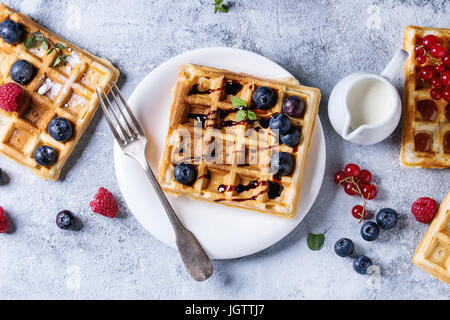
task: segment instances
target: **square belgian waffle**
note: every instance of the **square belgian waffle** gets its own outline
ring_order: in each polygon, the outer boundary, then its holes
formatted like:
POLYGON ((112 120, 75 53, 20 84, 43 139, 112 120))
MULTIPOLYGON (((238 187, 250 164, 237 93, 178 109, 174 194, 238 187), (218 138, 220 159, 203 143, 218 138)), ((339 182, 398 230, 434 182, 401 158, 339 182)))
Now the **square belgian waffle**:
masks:
POLYGON ((170 110, 169 128, 164 149, 159 168, 159 180, 164 190, 177 195, 184 195, 191 198, 254 210, 264 213, 290 218, 294 217, 297 211, 297 203, 302 185, 303 173, 317 116, 320 99, 319 89, 302 86, 296 83, 267 80, 223 70, 187 64, 180 69, 170 110), (267 127, 271 115, 282 112, 282 103, 287 96, 296 96, 303 100, 306 108, 303 118, 290 118, 292 125, 300 129, 301 137, 299 145, 294 148, 278 143, 278 137, 267 127), (271 157, 280 152, 287 152, 293 156, 295 164, 292 174, 285 176, 274 175, 271 169, 271 157), (268 86, 277 93, 276 103, 268 110, 253 108, 252 93, 260 86, 268 86), (190 186, 182 185, 174 179, 174 166, 180 163, 189 163, 197 168, 197 180, 190 186), (248 108, 255 112, 258 121, 236 121, 236 109, 232 104, 232 97, 237 97, 245 101, 248 108))
MULTIPOLYGON (((445 46, 447 50, 450 50, 450 29, 420 28, 422 27, 408 26, 404 32, 404 49, 410 54, 405 64, 404 109, 403 132, 402 138, 401 161, 404 166, 426 168, 446 168, 450 167, 450 104, 443 99, 435 100, 430 96, 431 83, 421 80, 419 76, 420 65, 416 60, 416 55, 414 49, 416 44, 426 35, 435 35, 441 40, 441 44, 445 46)), ((428 60, 423 66, 432 63, 428 60)))
POLYGON ((99 101, 95 92, 96 88, 103 87, 108 93, 108 84, 112 81, 116 81, 120 72, 106 60, 98 58, 84 51, 41 26, 26 16, 16 12, 4 5, 0 5, 0 22, 10 18, 20 24, 26 33, 24 41, 15 45, 6 44, 0 37, 0 85, 13 81, 10 77, 9 72, 12 64, 18 60, 24 59, 31 63, 36 70, 36 75, 30 83, 22 86, 24 90, 24 102, 21 108, 15 112, 10 113, 0 109, 0 154, 5 156, 32 170, 35 174, 44 179, 56 180, 59 176, 60 172, 69 156, 90 122, 97 109, 99 101), (66 45, 62 53, 68 55, 67 63, 52 67, 57 57, 55 51, 48 56, 42 45, 29 49, 25 48, 25 39, 38 30, 51 42, 66 45), (74 130, 73 137, 66 142, 59 142, 55 140, 48 134, 47 129, 48 123, 55 117, 64 117, 70 121, 74 130), (40 166, 34 159, 34 152, 40 145, 46 145, 55 149, 57 153, 57 161, 49 167, 40 166))
POLYGON ((428 229, 417 250, 413 259, 413 263, 427 272, 439 279, 449 284, 450 284, 450 192, 443 201, 436 216, 428 229))

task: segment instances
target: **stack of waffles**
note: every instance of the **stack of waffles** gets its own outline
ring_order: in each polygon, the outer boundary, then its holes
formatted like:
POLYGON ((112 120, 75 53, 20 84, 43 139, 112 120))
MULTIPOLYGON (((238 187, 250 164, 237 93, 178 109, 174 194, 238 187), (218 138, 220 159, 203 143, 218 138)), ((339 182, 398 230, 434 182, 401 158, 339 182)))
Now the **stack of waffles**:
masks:
MULTIPOLYGON (((438 100, 432 98, 430 94, 431 88, 431 83, 420 79, 419 71, 421 66, 416 59, 415 47, 425 35, 432 35, 436 36, 440 39, 441 43, 448 51, 450 48, 450 29, 443 29, 425 28, 409 26, 405 29, 404 36, 404 49, 410 54, 405 64, 404 109, 403 131, 401 155, 401 161, 404 166, 426 168, 446 168, 450 167, 450 103, 446 101, 442 98, 438 100)), ((422 67, 426 65, 433 65, 433 61, 429 58, 426 63, 422 67)))
POLYGON ((33 171, 37 175, 44 179, 56 180, 72 151, 89 124, 97 108, 99 103, 95 90, 100 87, 107 91, 109 82, 118 80, 119 72, 110 62, 96 57, 84 51, 41 26, 26 16, 16 12, 4 5, 0 5, 0 22, 5 20, 10 19, 20 24, 26 33, 24 40, 17 44, 12 45, 0 40, 0 85, 13 81, 9 74, 12 64, 19 60, 25 60, 32 64, 36 71, 36 75, 30 83, 22 86, 25 95, 23 106, 14 112, 7 112, 0 109, 0 153, 33 171), (58 53, 55 51, 48 55, 42 43, 29 49, 25 45, 25 39, 31 36, 34 32, 40 32, 49 42, 62 44, 66 48, 58 52, 67 56, 67 63, 62 63, 53 68, 58 53), (71 122, 74 132, 72 138, 65 142, 58 142, 48 134, 47 127, 50 121, 56 117, 64 117, 71 122), (56 162, 49 166, 41 166, 34 159, 35 150, 42 145, 49 146, 56 150, 57 156, 56 162))
POLYGON ((159 180, 164 190, 177 195, 184 195, 191 198, 244 208, 292 219, 297 212, 297 203, 303 183, 303 173, 317 116, 320 99, 320 90, 286 82, 274 81, 212 68, 189 64, 181 67, 170 110, 169 128, 159 170, 159 180), (294 148, 278 143, 278 136, 268 128, 269 119, 274 114, 282 112, 283 100, 289 96, 295 96, 302 99, 306 108, 303 116, 299 118, 290 118, 292 125, 301 131, 301 139, 299 145, 294 148), (296 164, 291 175, 277 176, 271 168, 271 157, 282 152, 291 154, 296 164), (253 91, 262 86, 271 88, 277 95, 276 101, 272 107, 266 110, 255 108, 252 98, 253 91), (190 186, 181 184, 174 178, 174 167, 180 163, 188 163, 197 169, 197 180, 190 186), (240 121, 236 118, 237 111, 232 102, 233 98, 242 99, 247 107, 256 113, 256 119, 240 121))

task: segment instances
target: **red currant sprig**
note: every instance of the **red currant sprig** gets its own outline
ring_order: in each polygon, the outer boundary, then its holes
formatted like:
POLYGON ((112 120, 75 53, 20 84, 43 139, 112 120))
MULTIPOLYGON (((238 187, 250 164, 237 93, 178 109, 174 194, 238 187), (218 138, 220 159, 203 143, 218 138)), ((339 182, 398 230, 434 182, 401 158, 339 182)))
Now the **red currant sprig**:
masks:
POLYGON ((360 170, 359 166, 355 164, 348 164, 343 171, 339 171, 335 173, 334 178, 335 183, 340 186, 344 184, 344 190, 348 195, 353 196, 358 194, 362 197, 363 201, 363 205, 361 207, 360 205, 356 206, 352 209, 352 213, 355 218, 359 218, 361 222, 366 216, 367 211, 366 210, 367 202, 375 198, 377 194, 377 187, 370 183, 372 179, 371 171, 365 170, 360 170))
POLYGON ((432 87, 430 91, 430 94, 433 99, 438 100, 442 98, 450 103, 450 52, 446 51, 446 49, 441 43, 439 38, 433 35, 427 35, 417 43, 414 48, 416 59, 420 65, 426 64, 428 57, 431 63, 432 64, 421 67, 419 71, 419 75, 422 80, 431 82, 432 87))

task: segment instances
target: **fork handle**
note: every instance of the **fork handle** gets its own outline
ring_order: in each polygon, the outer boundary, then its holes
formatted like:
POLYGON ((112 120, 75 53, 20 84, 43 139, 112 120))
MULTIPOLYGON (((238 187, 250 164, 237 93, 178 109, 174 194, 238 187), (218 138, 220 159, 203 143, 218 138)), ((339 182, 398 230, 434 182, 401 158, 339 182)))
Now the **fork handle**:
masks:
POLYGON ((197 281, 203 281, 209 278, 213 273, 213 266, 211 261, 201 245, 195 236, 189 230, 185 228, 173 209, 166 196, 144 156, 144 159, 138 160, 149 178, 166 212, 175 232, 177 246, 184 264, 190 275, 197 281))

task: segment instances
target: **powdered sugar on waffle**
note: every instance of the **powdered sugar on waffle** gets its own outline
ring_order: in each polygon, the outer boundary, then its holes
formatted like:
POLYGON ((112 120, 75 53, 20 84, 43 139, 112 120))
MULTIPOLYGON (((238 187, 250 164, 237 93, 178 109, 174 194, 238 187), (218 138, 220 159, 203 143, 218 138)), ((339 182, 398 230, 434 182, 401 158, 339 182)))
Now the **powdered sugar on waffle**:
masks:
POLYGON ((49 78, 46 78, 44 82, 38 90, 38 93, 42 95, 47 95, 50 99, 54 100, 55 98, 58 94, 61 89, 62 85, 58 83, 56 83, 49 78))
POLYGON ((81 60, 79 55, 77 52, 73 51, 69 48, 68 50, 73 54, 67 57, 67 61, 68 65, 66 67, 66 71, 69 72, 73 69, 72 68, 80 64, 81 62, 81 60))

